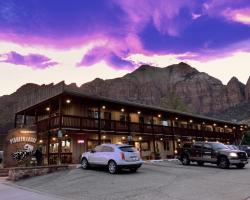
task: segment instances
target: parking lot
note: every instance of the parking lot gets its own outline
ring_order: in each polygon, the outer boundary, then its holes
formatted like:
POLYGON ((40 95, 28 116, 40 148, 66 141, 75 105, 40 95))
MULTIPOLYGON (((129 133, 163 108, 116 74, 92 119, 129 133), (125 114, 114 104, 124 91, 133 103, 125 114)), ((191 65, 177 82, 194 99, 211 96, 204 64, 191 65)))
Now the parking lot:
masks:
POLYGON ((136 173, 125 172, 115 175, 111 175, 107 172, 103 170, 88 170, 76 169, 67 171, 63 171, 47 175, 24 180, 17 182, 14 186, 23 189, 61 199, 73 199, 96 200, 113 200, 126 199, 133 200, 137 199, 150 200, 154 199, 175 200, 216 200, 220 199, 235 200, 241 200, 250 198, 250 167, 248 164, 245 169, 236 169, 234 168, 226 170, 219 169, 215 166, 211 165, 207 165, 200 167, 195 165, 187 166, 183 166, 176 162, 161 162, 152 164, 144 164, 140 170, 136 173))

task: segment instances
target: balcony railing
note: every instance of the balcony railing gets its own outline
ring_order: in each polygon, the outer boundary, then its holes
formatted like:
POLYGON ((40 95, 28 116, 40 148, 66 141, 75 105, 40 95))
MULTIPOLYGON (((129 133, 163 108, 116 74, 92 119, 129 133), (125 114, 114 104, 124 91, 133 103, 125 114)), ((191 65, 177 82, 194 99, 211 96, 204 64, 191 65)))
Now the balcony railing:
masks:
MULTIPOLYGON (((227 138, 234 137, 233 133, 216 132, 185 128, 165 126, 159 125, 144 124, 132 122, 128 122, 112 120, 100 119, 100 129, 104 131, 123 132, 132 132, 152 134, 172 135, 172 134, 180 136, 206 137, 223 138, 227 138)), ((66 115, 62 115, 62 120, 61 127, 63 128, 83 130, 99 130, 99 120, 95 118, 82 117, 66 115)), ((60 121, 59 116, 57 116, 46 119, 37 122, 37 128, 39 132, 44 132, 55 128, 59 128, 60 121)))

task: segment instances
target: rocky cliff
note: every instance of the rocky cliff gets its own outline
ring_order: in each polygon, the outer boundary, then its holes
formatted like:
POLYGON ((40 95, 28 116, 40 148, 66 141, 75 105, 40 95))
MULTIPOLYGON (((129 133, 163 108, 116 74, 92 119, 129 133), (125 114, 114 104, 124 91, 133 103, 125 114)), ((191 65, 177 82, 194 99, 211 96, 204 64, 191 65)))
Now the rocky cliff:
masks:
MULTIPOLYGON (((205 73, 200 72, 185 63, 180 63, 163 68, 159 68, 147 65, 143 65, 134 71, 120 78, 112 79, 108 80, 96 79, 90 82, 84 84, 78 88, 75 84, 71 84, 65 87, 73 88, 81 91, 85 93, 98 95, 145 104, 161 106, 167 108, 177 109, 199 114, 206 115, 229 120, 244 120, 250 118, 250 79, 245 86, 235 76, 229 81, 227 85, 223 85, 221 81, 205 73), (248 111, 243 109, 249 107, 248 111)), ((35 84, 26 84, 10 95, 0 96, 0 126, 2 131, 12 126, 14 113, 17 107, 17 101, 35 91, 37 95, 43 95, 43 91, 47 88, 54 88, 53 84, 39 86, 35 84)))

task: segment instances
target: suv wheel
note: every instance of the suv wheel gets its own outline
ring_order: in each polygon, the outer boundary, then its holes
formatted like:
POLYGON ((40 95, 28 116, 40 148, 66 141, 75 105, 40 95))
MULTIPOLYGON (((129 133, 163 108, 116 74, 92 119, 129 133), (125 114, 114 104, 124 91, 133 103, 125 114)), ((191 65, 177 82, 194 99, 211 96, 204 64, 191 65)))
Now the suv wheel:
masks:
POLYGON ((86 158, 83 158, 81 162, 81 167, 84 169, 88 169, 89 168, 89 164, 86 158))
POLYGON ((108 165, 108 169, 110 174, 114 174, 117 173, 118 169, 117 164, 116 165, 115 161, 111 160, 112 161, 109 161, 108 165))
POLYGON ((181 161, 183 165, 189 165, 190 164, 190 160, 188 155, 183 155, 181 161))
POLYGON ((227 158, 228 157, 223 156, 219 158, 218 163, 218 167, 223 168, 221 169, 225 169, 229 168, 229 162, 227 158))
POLYGON ((241 163, 240 164, 236 164, 236 167, 239 169, 243 169, 245 166, 245 164, 241 163))

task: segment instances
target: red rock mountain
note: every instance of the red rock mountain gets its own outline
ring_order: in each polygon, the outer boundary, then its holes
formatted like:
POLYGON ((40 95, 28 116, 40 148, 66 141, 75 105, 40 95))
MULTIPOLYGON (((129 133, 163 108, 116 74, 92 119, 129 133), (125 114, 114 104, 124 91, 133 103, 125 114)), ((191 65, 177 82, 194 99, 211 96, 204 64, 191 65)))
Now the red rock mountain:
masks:
MULTIPOLYGON (((201 114, 229 120, 242 120, 250 118, 250 79, 245 86, 235 76, 229 81, 227 85, 223 85, 221 81, 205 73, 199 71, 184 63, 180 63, 163 68, 159 68, 147 65, 143 65, 134 71, 120 78, 112 79, 108 80, 96 79, 90 82, 84 84, 78 88, 74 83, 64 87, 74 88, 85 93, 99 95, 117 99, 159 106, 201 114)), ((0 126, 2 131, 6 130, 13 126, 13 121, 14 113, 17 109, 19 100, 27 102, 29 103, 35 95, 43 95, 47 88, 57 87, 52 84, 48 85, 38 85, 29 83, 21 87, 13 94, 0 97, 0 126)))

